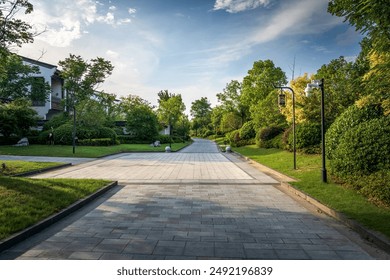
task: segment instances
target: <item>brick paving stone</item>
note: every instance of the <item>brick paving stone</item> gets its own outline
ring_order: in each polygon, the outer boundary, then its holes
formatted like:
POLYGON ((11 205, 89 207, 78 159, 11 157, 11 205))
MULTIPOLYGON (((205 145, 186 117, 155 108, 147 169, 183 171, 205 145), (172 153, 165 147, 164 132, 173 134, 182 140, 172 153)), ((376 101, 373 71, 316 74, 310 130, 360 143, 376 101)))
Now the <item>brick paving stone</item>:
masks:
POLYGON ((179 153, 127 153, 82 163, 72 167, 43 174, 35 177, 100 178, 118 180, 120 184, 77 212, 29 239, 0 254, 0 259, 14 258, 19 259, 209 259, 371 259, 369 254, 333 227, 328 218, 313 214, 294 200, 272 186, 279 182, 233 155, 219 153, 214 143, 206 140, 196 140, 194 144, 179 153))

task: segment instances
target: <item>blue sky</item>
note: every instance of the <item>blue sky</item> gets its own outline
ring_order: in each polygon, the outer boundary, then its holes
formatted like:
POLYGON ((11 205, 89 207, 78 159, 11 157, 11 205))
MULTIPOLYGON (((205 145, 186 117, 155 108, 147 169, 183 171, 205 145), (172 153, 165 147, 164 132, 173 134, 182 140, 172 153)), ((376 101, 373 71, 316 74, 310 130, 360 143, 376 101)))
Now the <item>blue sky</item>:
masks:
POLYGON ((269 59, 284 70, 290 79, 295 56, 295 76, 314 72, 332 59, 342 56, 352 59, 359 53, 361 36, 350 26, 341 19, 327 14, 327 0, 110 0, 54 0, 31 0, 35 12, 23 18, 32 23, 37 30, 47 29, 44 33, 36 38, 34 43, 23 46, 19 53, 32 58, 55 64, 67 57, 71 53, 80 55, 87 60, 99 56, 110 60, 115 67, 113 74, 101 87, 102 90, 122 96, 130 94, 139 95, 153 104, 157 104, 157 92, 163 89, 182 94, 188 112, 193 101, 204 96, 208 97, 213 105, 217 104, 216 95, 233 79, 241 80, 252 67, 254 61, 269 59))

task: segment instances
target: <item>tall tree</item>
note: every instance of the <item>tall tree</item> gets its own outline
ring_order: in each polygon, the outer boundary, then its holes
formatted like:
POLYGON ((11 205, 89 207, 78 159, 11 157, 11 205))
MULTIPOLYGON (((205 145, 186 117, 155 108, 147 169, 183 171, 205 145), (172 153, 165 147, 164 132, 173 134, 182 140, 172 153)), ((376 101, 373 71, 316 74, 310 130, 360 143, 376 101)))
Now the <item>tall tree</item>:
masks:
POLYGON ((218 101, 221 103, 221 107, 224 111, 228 112, 232 112, 236 114, 241 120, 241 126, 248 119, 249 115, 249 108, 242 103, 241 98, 241 83, 236 80, 232 80, 231 82, 227 84, 222 93, 217 94, 218 101))
POLYGON ((341 17, 343 17, 360 32, 367 35, 372 40, 374 48, 377 52, 385 53, 390 51, 390 6, 387 0, 330 0, 328 6, 328 11, 334 15, 341 17))
POLYGON ((4 73, 0 77, 0 98, 14 100, 14 99, 23 98, 29 99, 32 101, 44 102, 50 93, 50 86, 42 79, 33 76, 35 74, 39 74, 39 68, 35 66, 24 65, 21 57, 13 54, 8 54, 3 60, 2 68, 4 73))
POLYGON ((183 104, 182 96, 179 94, 169 94, 167 90, 166 92, 170 96, 169 98, 165 98, 165 94, 162 100, 160 96, 159 102, 158 100, 159 104, 157 111, 159 119, 159 120, 162 124, 170 126, 171 130, 171 134, 174 126, 175 127, 180 119, 183 115, 186 108, 184 102, 183 104))
MULTIPOLYGON (((326 123, 331 123, 347 108, 361 97, 361 90, 360 90, 354 86, 360 83, 361 77, 358 76, 355 71, 354 63, 346 61, 344 57, 339 57, 341 58, 331 60, 328 64, 322 66, 317 72, 314 78, 317 79, 324 78, 325 80, 326 107, 325 114, 327 120, 326 123)), ((312 98, 317 98, 319 103, 319 94, 312 98)), ((319 118, 317 122, 320 122, 319 118)), ((319 112, 317 115, 320 116, 319 112)))
POLYGON ((242 85, 242 91, 241 100, 243 104, 249 107, 261 100, 266 98, 274 89, 273 85, 283 85, 287 83, 287 79, 285 74, 280 67, 276 67, 272 60, 267 60, 263 61, 259 60, 259 61, 254 62, 252 69, 249 70, 247 76, 245 76, 242 85))
POLYGON ((252 69, 248 70, 248 75, 244 77, 242 88, 241 101, 245 106, 249 107, 251 117, 258 126, 267 126, 269 122, 264 122, 263 118, 255 120, 266 112, 268 115, 266 119, 281 119, 281 114, 278 109, 277 98, 277 92, 274 87, 274 85, 283 85, 287 83, 287 79, 285 73, 270 60, 260 61, 255 62, 252 69), (268 97, 271 93, 274 97, 268 97))
POLYGON ((95 92, 100 84, 104 82, 107 77, 111 74, 114 68, 111 63, 111 62, 99 57, 93 59, 89 62, 83 59, 82 57, 72 54, 64 60, 59 62, 59 66, 62 67, 60 76, 64 79, 64 87, 67 91, 68 95, 68 106, 72 107, 79 102, 90 98, 95 92))
POLYGON ((200 99, 196 100, 192 103, 191 110, 190 112, 193 118, 193 127, 196 132, 196 136, 199 129, 203 131, 208 129, 211 122, 211 105, 207 97, 203 97, 200 99))
POLYGON ((387 0, 378 0, 374 1, 368 0, 330 0, 328 7, 328 11, 334 15, 344 18, 359 31, 366 36, 365 48, 368 44, 371 49, 367 55, 369 63, 370 69, 363 79, 367 95, 364 102, 376 103, 380 103, 386 112, 390 113, 390 95, 389 91, 390 83, 390 75, 388 70, 390 66, 390 6, 387 0))
POLYGON ((28 43, 33 42, 33 40, 35 33, 31 31, 32 29, 31 25, 15 17, 18 12, 23 9, 25 14, 29 14, 33 12, 33 5, 26 0, 0 0, 0 48, 7 49, 12 45, 20 46, 24 43, 28 43))
POLYGON ((77 56, 72 54, 64 60, 59 62, 59 64, 62 68, 60 75, 64 80, 64 88, 67 92, 67 107, 73 109, 73 130, 72 134, 73 142, 73 154, 75 153, 76 133, 76 124, 77 120, 76 115, 76 106, 86 101, 93 96, 98 86, 112 73, 113 67, 111 62, 107 61, 102 58, 98 57, 90 62, 86 61, 80 56, 77 56))
POLYGON ((0 104, 0 133, 7 137, 12 136, 10 135, 15 134, 19 137, 24 137, 31 127, 36 126, 37 118, 38 120, 37 112, 31 108, 31 102, 25 99, 19 99, 8 103, 0 104))

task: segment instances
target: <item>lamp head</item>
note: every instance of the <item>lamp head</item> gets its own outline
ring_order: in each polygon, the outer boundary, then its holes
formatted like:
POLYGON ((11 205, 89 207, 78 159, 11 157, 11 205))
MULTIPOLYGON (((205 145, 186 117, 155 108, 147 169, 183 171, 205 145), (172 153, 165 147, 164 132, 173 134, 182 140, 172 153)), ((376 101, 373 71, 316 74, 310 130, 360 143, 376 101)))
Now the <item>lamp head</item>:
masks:
POLYGON ((307 84, 307 85, 304 91, 307 98, 308 97, 311 95, 312 88, 313 90, 313 85, 311 84, 307 84))
POLYGON ((311 91, 315 88, 320 88, 321 84, 321 81, 319 80, 312 80, 311 83, 308 83, 304 91, 305 91, 306 97, 309 97, 311 93, 311 91))

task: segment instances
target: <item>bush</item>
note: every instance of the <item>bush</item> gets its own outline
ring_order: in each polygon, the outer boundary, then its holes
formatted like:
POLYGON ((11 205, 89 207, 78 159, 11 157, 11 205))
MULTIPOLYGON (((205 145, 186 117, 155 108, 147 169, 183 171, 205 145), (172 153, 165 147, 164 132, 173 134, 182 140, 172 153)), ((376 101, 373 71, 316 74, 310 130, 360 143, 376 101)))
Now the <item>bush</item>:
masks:
MULTIPOLYGON (((304 123, 296 125, 296 148, 305 152, 318 151, 318 147, 321 142, 321 125, 314 123, 304 123)), ((289 147, 293 147, 293 134, 291 130, 288 136, 288 143, 289 147)))
POLYGON ((388 170, 390 167, 390 116, 374 119, 360 124, 349 130, 342 135, 339 141, 339 144, 333 152, 331 164, 332 173, 341 178, 344 178, 348 176, 354 176, 369 175, 372 173, 382 170, 388 170))
POLYGON ((282 130, 280 127, 270 126, 272 127, 267 127, 261 128, 258 132, 256 136, 256 143, 258 147, 265 148, 270 148, 275 147, 271 144, 273 143, 272 140, 274 138, 282 132, 282 130))
POLYGON ((100 127, 97 129, 97 133, 96 138, 110 138, 114 143, 117 139, 117 135, 113 128, 105 127, 100 127))
MULTIPOLYGON (((76 134, 78 141, 88 139, 98 139, 107 138, 111 139, 111 143, 116 143, 117 139, 117 135, 113 129, 105 127, 90 128, 84 127, 76 127, 76 134)), ((72 145, 72 140, 73 124, 64 124, 54 130, 54 140, 56 144, 65 145, 72 145)), ((47 136, 50 131, 41 133, 41 141, 46 141, 47 136)))
POLYGON ((0 139, 0 145, 13 145, 17 143, 20 139, 20 137, 13 136, 7 137, 1 136, 0 139))
POLYGON ((251 121, 244 123, 240 130, 240 136, 242 140, 247 140, 254 139, 256 136, 256 132, 254 127, 254 123, 251 121))
POLYGON ((66 123, 70 121, 70 117, 65 114, 66 113, 61 113, 54 116, 44 124, 43 129, 44 131, 49 130, 51 130, 51 128, 55 129, 66 123))
POLYGON ((358 179, 354 178, 353 182, 358 189, 360 193, 366 196, 369 200, 374 202, 376 204, 380 205, 384 205, 390 208, 390 171, 382 170, 371 174, 367 176, 363 176, 358 179))
POLYGON ((171 136, 169 135, 163 135, 161 134, 157 136, 156 139, 156 140, 160 141, 161 144, 168 144, 173 142, 173 140, 171 136))
POLYGON ((326 154, 329 159, 333 159, 333 155, 339 144, 341 138, 343 137, 344 133, 358 125, 363 122, 373 119, 378 118, 383 115, 382 108, 378 105, 374 105, 370 104, 372 105, 367 105, 362 108, 357 107, 359 106, 353 105, 351 106, 336 119, 329 128, 326 133, 326 154))
POLYGON ((54 141, 56 144, 63 145, 71 145, 72 143, 72 132, 73 128, 72 124, 64 124, 54 130, 54 141))
POLYGON ((226 134, 225 136, 227 143, 233 147, 237 147, 237 145, 241 139, 240 136, 240 132, 239 130, 235 130, 226 134))

